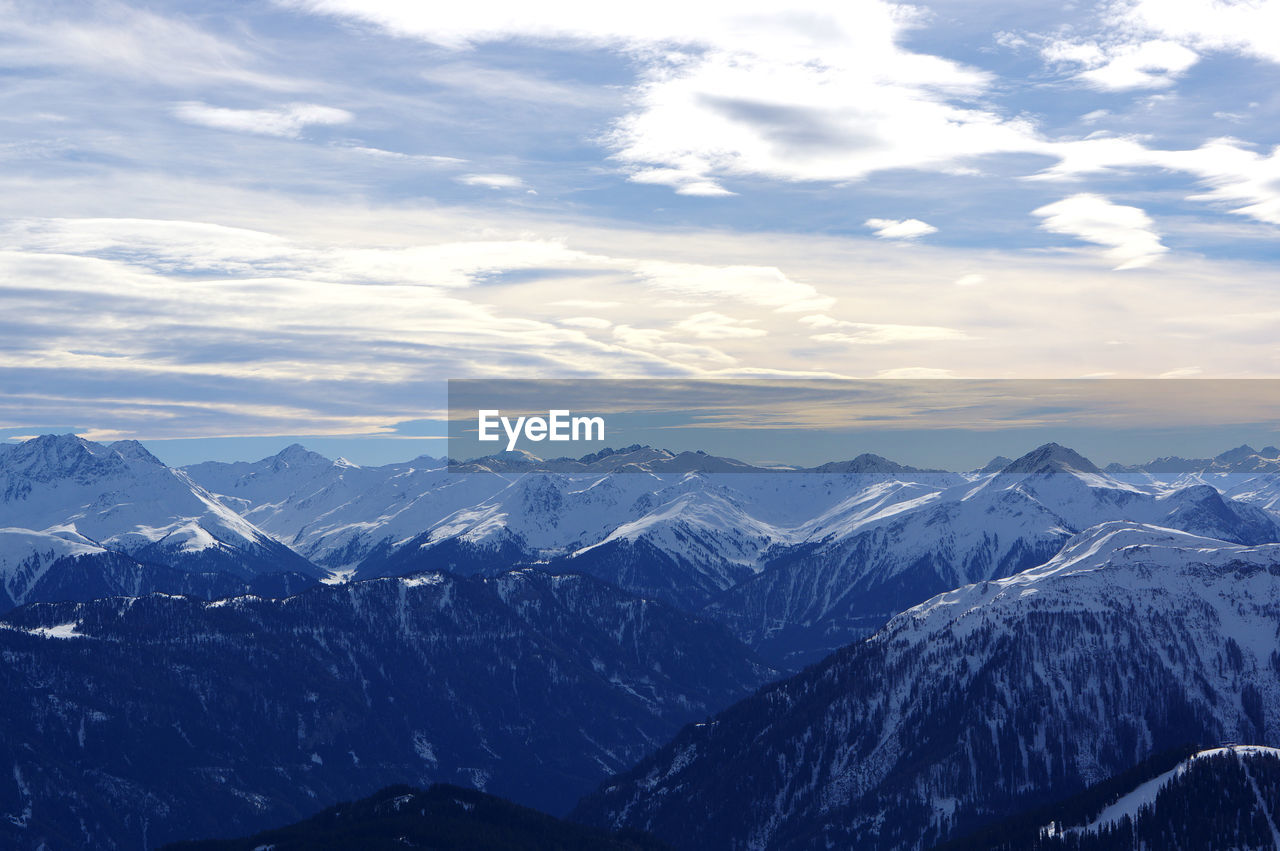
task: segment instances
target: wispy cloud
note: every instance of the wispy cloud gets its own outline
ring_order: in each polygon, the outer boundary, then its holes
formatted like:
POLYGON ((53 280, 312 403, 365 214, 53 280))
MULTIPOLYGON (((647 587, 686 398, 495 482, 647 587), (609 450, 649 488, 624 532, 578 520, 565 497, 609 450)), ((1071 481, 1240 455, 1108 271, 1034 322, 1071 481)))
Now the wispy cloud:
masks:
POLYGON ((477 186, 491 189, 504 190, 524 189, 528 187, 523 179, 515 175, 496 173, 488 173, 486 174, 466 174, 457 178, 458 182, 471 186, 477 186))
POLYGON ((1049 41, 1041 50, 1045 58, 1056 63, 1083 66, 1073 78, 1105 91, 1167 88, 1199 60, 1199 55, 1194 51, 1174 41, 1155 39, 1147 41, 1120 44, 1104 47, 1093 41, 1076 42, 1061 40, 1049 41))
POLYGON ((760 337, 767 335, 767 330, 752 326, 753 320, 741 320, 713 311, 707 311, 692 315, 676 323, 674 329, 701 339, 715 340, 760 337))
POLYGON ((346 110, 314 104, 293 104, 271 109, 238 109, 212 106, 199 102, 183 102, 175 105, 173 109, 175 116, 186 122, 222 130, 290 138, 297 138, 309 126, 329 126, 349 123, 355 116, 346 110))
POLYGON ((275 91, 297 90, 307 85, 297 77, 262 70, 254 54, 238 44, 216 36, 180 15, 169 16, 113 1, 77 4, 30 4, 5 0, 0 6, 5 22, 6 38, 0 46, 0 63, 10 67, 52 67, 73 68, 112 78, 133 78, 170 88, 184 88, 196 84, 233 84, 275 91))
POLYGON ((792 280, 778 268, 750 266, 735 266, 719 267, 710 265, 646 260, 637 264, 636 271, 639 276, 658 289, 685 295, 737 299, 785 312, 799 312, 824 309, 834 304, 834 299, 821 293, 811 285, 792 280))
POLYGON ((811 338, 824 342, 864 345, 875 345, 893 343, 966 339, 968 335, 957 329, 935 326, 857 322, 837 319, 825 315, 817 314, 803 317, 799 321, 815 331, 811 338))
POLYGON ((1106 257, 1117 263, 1116 270, 1133 269, 1148 265, 1168 250, 1161 242, 1150 217, 1140 208, 1116 204, 1099 195, 1081 193, 1036 209, 1033 214, 1042 218, 1042 227, 1047 231, 1063 234, 1106 247, 1106 257))
POLYGON ((920 220, 912 218, 901 220, 896 220, 880 218, 872 218, 865 221, 865 226, 872 229, 875 236, 885 239, 898 240, 911 240, 937 232, 937 228, 920 220))

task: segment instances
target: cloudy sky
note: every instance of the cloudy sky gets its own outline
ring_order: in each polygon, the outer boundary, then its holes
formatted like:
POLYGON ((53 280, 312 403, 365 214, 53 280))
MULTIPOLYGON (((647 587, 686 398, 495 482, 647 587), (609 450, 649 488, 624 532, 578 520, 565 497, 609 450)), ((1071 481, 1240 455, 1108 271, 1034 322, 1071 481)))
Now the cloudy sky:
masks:
POLYGON ((0 2, 0 438, 71 429, 95 437, 242 439, 247 437, 435 434, 448 377, 1280 377, 1280 1, 1143 0, 1053 7, 1002 0, 679 3, 425 3, 384 0, 282 0, 252 3, 0 2))

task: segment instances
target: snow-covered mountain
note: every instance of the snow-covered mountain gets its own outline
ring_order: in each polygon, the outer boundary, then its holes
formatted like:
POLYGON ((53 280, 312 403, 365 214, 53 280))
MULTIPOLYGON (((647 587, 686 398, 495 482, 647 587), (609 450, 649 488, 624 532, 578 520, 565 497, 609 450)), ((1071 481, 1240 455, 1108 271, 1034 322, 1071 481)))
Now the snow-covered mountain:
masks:
MULTIPOLYGON (((11 604, 44 596, 33 591, 67 586, 63 573, 86 569, 88 562, 98 562, 111 587, 177 591, 179 587, 156 587, 148 583, 173 571, 210 577, 220 574, 248 583, 272 574, 293 588, 321 575, 310 563, 233 511, 182 472, 167 467, 134 440, 104 445, 69 435, 45 436, 0 449, 0 603, 11 604)), ((220 587, 232 587, 224 581, 207 580, 220 587)))
MULTIPOLYGON (((697 452, 673 453, 641 446, 546 462, 523 453, 476 460, 465 469, 431 457, 373 468, 329 459, 296 445, 256 462, 209 462, 171 471, 134 442, 100 445, 65 435, 2 448, 4 526, 26 531, 3 552, 10 602, 49 598, 34 585, 69 546, 96 547, 136 561, 206 574, 228 572, 244 580, 287 568, 333 581, 442 569, 461 574, 494 574, 522 565, 594 575, 628 590, 727 621, 740 636, 781 664, 802 664, 873 630, 891 614, 940 591, 977 580, 1006 576, 1051 557, 1072 534, 1107 519, 1146 522, 1246 544, 1280 539, 1274 514, 1232 499, 1197 479, 1185 487, 1160 483, 1144 473, 1108 474, 1066 447, 1048 444, 991 472, 960 474, 920 470, 869 454, 806 469, 764 469, 697 452), (32 534, 58 538, 34 550, 32 534)), ((114 593, 149 587, 127 582, 127 576, 108 585, 114 593)), ((76 550, 82 573, 89 553, 76 550)))
MULTIPOLYGON (((1113 478, 1070 449, 1049 443, 1006 465, 1001 471, 935 491, 895 483, 883 485, 895 498, 886 505, 849 515, 808 532, 806 544, 778 557, 753 578, 734 587, 711 603, 706 612, 729 623, 743 638, 776 659, 789 657, 795 663, 813 661, 875 628, 894 613, 944 590, 978 581, 1005 577, 1051 558, 1072 535, 1106 521, 1125 520, 1173 528, 1236 543, 1251 544, 1280 540, 1280 526, 1274 516, 1259 508, 1223 498, 1216 489, 1203 484, 1184 488, 1142 487, 1113 478)), ((866 504, 876 489, 869 489, 852 500, 855 505, 866 504)))
POLYGON ((360 467, 341 459, 333 461, 295 444, 274 456, 255 462, 207 462, 182 468, 184 473, 214 494, 225 504, 316 563, 341 575, 350 575, 362 561, 395 549, 428 530, 455 511, 475 505, 507 487, 513 477, 481 472, 463 475, 448 472, 444 460, 423 456, 407 462, 375 467, 360 467))
POLYGON ((1280 794, 1280 750, 1265 746, 1229 743, 1209 748, 1186 746, 1157 753, 1121 773, 1066 798, 989 824, 969 835, 940 844, 935 851, 1156 851, 1160 849, 1233 849, 1237 851, 1275 851, 1280 848, 1280 794))
POLYGON ((494 573, 522 563, 590 573, 634 592, 655 596, 690 610, 759 571, 779 549, 794 546, 878 505, 917 496, 964 480, 956 474, 921 471, 869 455, 803 472, 767 470, 697 452, 677 454, 640 446, 548 463, 522 452, 451 466, 430 457, 403 464, 365 468, 326 459, 295 445, 276 456, 251 463, 205 463, 184 468, 187 474, 244 516, 318 564, 342 574, 364 577, 405 574, 428 568, 465 573, 494 573))
POLYGON ((1230 498, 1260 506, 1273 511, 1280 507, 1280 449, 1270 445, 1258 451, 1246 444, 1209 459, 1186 459, 1175 457, 1162 457, 1141 465, 1108 465, 1107 472, 1125 481, 1159 485, 1165 487, 1183 487, 1195 485, 1210 485, 1230 498))
POLYGON ((1186 459, 1174 456, 1159 457, 1147 463, 1132 465, 1110 464, 1106 469, 1109 474, 1145 473, 1164 480, 1182 475, 1193 474, 1203 475, 1280 473, 1280 448, 1268 446, 1259 451, 1245 444, 1208 459, 1186 459))
POLYGON ((1253 745, 1231 745, 1198 751, 1168 770, 1122 794, 1084 824, 1077 825, 1054 823, 1045 826, 1046 848, 1099 849, 1129 847, 1142 843, 1149 847, 1183 847, 1273 849, 1280 848, 1280 832, 1277 828, 1280 806, 1274 795, 1280 781, 1280 749, 1253 745))
POLYGON ((1056 800, 1126 769, 1148 755, 1188 742, 1244 741, 1280 745, 1280 544, 1235 544, 1151 525, 1109 521, 1082 531, 1045 564, 1004 579, 980 582, 942 594, 897 616, 871 638, 851 645, 793 678, 771 686, 703 723, 689 726, 662 749, 582 802, 575 815, 593 824, 645 828, 679 847, 921 849, 1011 813, 1056 800))

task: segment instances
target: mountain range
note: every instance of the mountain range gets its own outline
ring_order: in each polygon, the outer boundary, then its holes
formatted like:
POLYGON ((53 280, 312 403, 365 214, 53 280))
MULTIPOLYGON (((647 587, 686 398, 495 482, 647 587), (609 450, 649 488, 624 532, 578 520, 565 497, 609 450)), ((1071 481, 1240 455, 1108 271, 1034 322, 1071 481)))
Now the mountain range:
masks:
POLYGON ((927 848, 1009 813, 1045 804, 1127 769, 1151 754, 1189 742, 1275 742, 1280 740, 1280 544, 1240 545, 1147 525, 1112 521, 1080 533, 1045 564, 1004 579, 984 581, 944 593, 897 616, 870 637, 706 720, 687 727, 671 742, 581 803, 575 814, 590 824, 645 829, 681 848, 927 848))
POLYGON ((313 584, 442 570, 463 575, 493 575, 522 566, 592 575, 627 591, 721 621, 776 666, 795 669, 871 632, 896 612, 957 585, 1009 576, 1052 557, 1071 535, 1110 519, 1143 522, 1243 544, 1280 540, 1278 517, 1266 509, 1280 492, 1269 456, 1241 447, 1202 464, 1200 469, 1231 467, 1230 481, 1130 470, 1104 471, 1066 447, 1051 444, 969 473, 921 470, 872 455, 801 469, 762 468, 697 452, 675 453, 639 446, 546 463, 519 451, 459 464, 425 456, 404 463, 365 468, 293 446, 259 462, 208 462, 179 469, 166 467, 134 441, 103 445, 68 436, 46 436, 0 449, 0 608, 28 602, 162 591, 213 599, 241 592, 281 596, 313 584))
POLYGON ((1045 848, 1111 848, 1133 837, 1191 837, 1184 792, 1214 781, 1234 790, 1214 836, 1254 841, 1267 820, 1269 786, 1250 803, 1244 778, 1272 777, 1254 750, 1241 770, 1206 757, 1170 776, 1168 806, 1132 797, 1124 818, 1090 829, 1099 812, 1060 803, 1114 791, 1163 754, 1211 751, 1226 741, 1280 747, 1280 529, 1272 451, 1243 447, 1205 461, 1104 469, 1057 443, 965 473, 920 470, 870 455, 803 470, 754 467, 714 456, 637 447, 545 462, 520 454, 456 463, 431 458, 367 468, 293 447, 262 461, 169 468, 133 441, 104 445, 65 435, 0 447, 0 736, 0 844, 13 847, 131 847, 268 830, 394 783, 470 786, 608 831, 643 830, 676 847, 917 849, 1034 834, 1045 848))
POLYGON ((316 587, 282 600, 242 596, 211 602, 162 594, 23 606, 0 618, 0 761, 8 778, 0 789, 0 848, 146 848, 177 839, 252 833, 393 782, 465 784, 560 814, 601 779, 632 764, 690 721, 722 708, 776 675, 722 628, 656 602, 640 600, 586 576, 556 576, 530 569, 489 577, 460 577, 437 573, 316 587))

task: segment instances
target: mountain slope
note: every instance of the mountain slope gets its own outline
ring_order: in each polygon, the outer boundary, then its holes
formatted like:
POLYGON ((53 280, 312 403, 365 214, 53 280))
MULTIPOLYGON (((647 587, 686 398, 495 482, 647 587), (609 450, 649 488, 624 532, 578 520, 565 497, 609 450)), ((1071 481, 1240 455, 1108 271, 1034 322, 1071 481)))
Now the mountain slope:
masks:
POLYGON ((997 473, 934 493, 923 492, 910 501, 831 530, 824 539, 780 555, 755 577, 735 587, 708 605, 707 613, 728 623, 744 640, 771 658, 795 663, 813 661, 840 646, 866 634, 896 612, 948 589, 974 582, 1005 577, 1049 559, 1074 534, 1102 522, 1124 520, 1175 528, 1232 542, 1251 544, 1280 540, 1276 518, 1251 505, 1226 500, 1214 489, 1205 485, 1169 491, 1139 488, 1104 475, 1090 462, 1067 448, 1050 443, 1012 462, 997 473))
MULTIPOLYGON (((234 510, 321 566, 347 575, 372 554, 385 554, 437 525, 444 517, 492 497, 510 484, 510 478, 484 472, 465 475, 450 473, 442 460, 423 456, 407 462, 375 467, 360 467, 341 460, 333 461, 295 444, 268 458, 255 462, 207 462, 186 467, 183 471, 234 510)), ((406 572, 424 569, 433 565, 418 564, 406 572)))
POLYGON ((948 592, 896 617, 870 639, 850 646, 793 678, 771 686, 704 723, 687 727, 668 745, 582 802, 575 815, 591 824, 644 828, 682 848, 804 848, 820 845, 874 849, 924 848, 1004 815, 1054 800, 1124 770, 1146 756, 1188 741, 1280 742, 1280 643, 1280 545, 1242 546, 1149 526, 1111 522, 1085 531, 1042 567, 948 592))
POLYGON ((302 822, 239 839, 178 842, 164 847, 161 851, 256 851, 267 847, 276 851, 398 851, 405 848, 429 848, 438 851, 560 851, 663 851, 668 845, 631 831, 626 835, 612 834, 556 818, 478 791, 446 784, 434 784, 427 790, 395 785, 359 801, 336 805, 302 822))
POLYGON ((192 589, 204 587, 232 590, 270 574, 281 577, 280 587, 297 587, 322 575, 312 564, 228 508, 181 472, 168 468, 136 442, 124 441, 105 446, 70 435, 46 435, 0 450, 0 514, 5 528, 0 540, 0 602, 17 603, 40 598, 55 585, 74 597, 83 596, 62 572, 74 563, 82 570, 103 555, 115 556, 104 561, 104 588, 180 590, 183 580, 168 574, 175 571, 216 578, 189 583, 192 589))
POLYGON ((723 629, 587 578, 523 571, 487 579, 435 574, 317 587, 283 600, 243 597, 212 602, 160 595, 26 606, 0 618, 0 766, 0 812, 29 815, 0 822, 0 846, 17 848, 81 846, 112 848, 267 828, 393 782, 451 782, 474 786, 553 812, 562 812, 604 776, 631 764, 691 719, 702 717, 757 687, 772 674, 723 629))
POLYGON ((550 569, 589 573, 619 586, 693 610, 715 595, 755 574, 774 550, 825 535, 868 511, 868 505, 907 498, 886 496, 885 487, 909 488, 912 498, 964 480, 959 475, 917 470, 869 455, 807 471, 768 471, 700 453, 675 454, 640 446, 549 463, 520 452, 448 467, 430 458, 370 469, 333 461, 294 445, 270 458, 253 463, 192 465, 186 472, 237 511, 317 563, 344 574, 364 578, 399 575, 432 569, 491 574, 520 565, 549 563, 550 569), (875 497, 859 497, 865 489, 877 489, 875 497))
POLYGON ((966 837, 938 846, 938 851, 1135 851, 1169 848, 1240 849, 1280 849, 1280 749, 1232 744, 1208 749, 1183 748, 1161 754, 1061 802, 996 823, 966 837))

